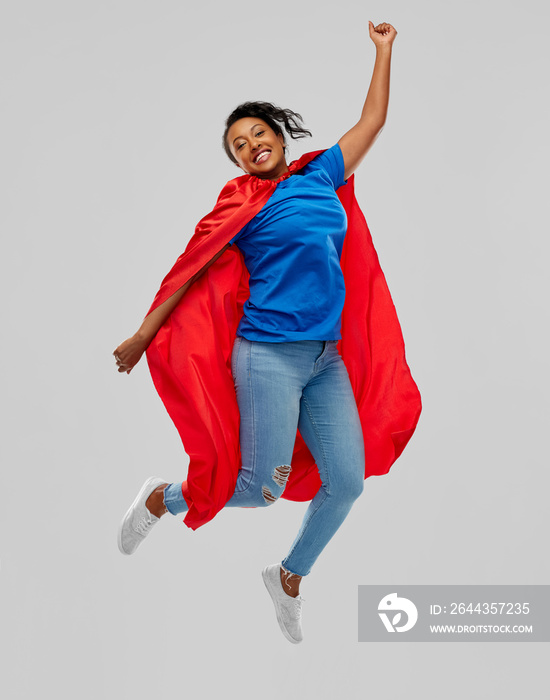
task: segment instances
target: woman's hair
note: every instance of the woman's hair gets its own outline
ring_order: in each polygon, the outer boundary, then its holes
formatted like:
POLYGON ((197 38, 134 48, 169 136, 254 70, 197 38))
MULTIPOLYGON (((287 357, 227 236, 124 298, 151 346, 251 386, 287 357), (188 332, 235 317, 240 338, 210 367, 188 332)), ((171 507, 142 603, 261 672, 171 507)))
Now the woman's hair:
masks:
POLYGON ((284 134, 280 124, 284 124, 285 131, 294 139, 303 138, 307 136, 313 136, 311 132, 301 126, 299 122, 303 122, 301 115, 289 109, 282 109, 277 107, 271 103, 267 102, 255 101, 257 102, 245 102, 238 106, 229 116, 226 121, 223 137, 223 147, 230 160, 237 164, 237 162, 231 151, 227 142, 227 135, 230 128, 235 122, 244 117, 256 117, 260 118, 268 124, 276 134, 284 134))

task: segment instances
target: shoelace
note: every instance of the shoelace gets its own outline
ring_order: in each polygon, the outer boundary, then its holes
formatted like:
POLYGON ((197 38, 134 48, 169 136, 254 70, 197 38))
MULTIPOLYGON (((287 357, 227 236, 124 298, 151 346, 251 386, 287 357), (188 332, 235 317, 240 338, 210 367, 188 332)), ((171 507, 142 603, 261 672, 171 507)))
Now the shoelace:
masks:
POLYGON ((301 618, 302 608, 302 602, 306 601, 303 597, 299 596, 296 596, 298 597, 294 598, 293 614, 296 619, 300 619, 301 618))
POLYGON ((141 518, 141 519, 137 524, 135 528, 136 532, 145 537, 153 524, 154 524, 149 514, 148 515, 141 518))

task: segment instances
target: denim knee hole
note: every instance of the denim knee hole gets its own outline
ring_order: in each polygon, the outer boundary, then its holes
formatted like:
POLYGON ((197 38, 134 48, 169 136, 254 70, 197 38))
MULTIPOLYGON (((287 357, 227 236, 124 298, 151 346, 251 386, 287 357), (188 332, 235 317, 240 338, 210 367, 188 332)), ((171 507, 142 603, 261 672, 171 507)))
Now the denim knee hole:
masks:
MULTIPOLYGON (((288 480, 291 470, 291 465, 282 465, 277 467, 276 467, 273 473, 272 478, 276 485, 284 489, 288 480)), ((272 494, 268 486, 262 486, 262 495, 267 504, 271 504, 277 500, 277 497, 272 494)))

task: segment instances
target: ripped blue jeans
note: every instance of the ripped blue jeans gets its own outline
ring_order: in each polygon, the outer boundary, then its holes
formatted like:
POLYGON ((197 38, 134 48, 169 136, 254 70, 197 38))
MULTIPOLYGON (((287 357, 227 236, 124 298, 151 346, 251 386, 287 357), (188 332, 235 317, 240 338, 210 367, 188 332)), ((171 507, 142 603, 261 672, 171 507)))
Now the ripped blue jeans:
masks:
MULTIPOLYGON (((307 575, 320 554, 343 522, 364 487, 364 442, 356 404, 345 365, 337 349, 337 341, 308 340, 282 343, 251 341, 239 336, 235 340, 232 357, 232 369, 241 419, 240 438, 243 465, 239 473, 234 494, 225 506, 263 507, 274 503, 283 493, 291 468, 291 460, 298 427, 316 462, 322 483, 319 490, 307 508, 301 527, 282 565, 288 572, 302 576, 307 575)), ((165 488, 165 503, 168 511, 175 515, 188 510, 179 483, 165 488)))

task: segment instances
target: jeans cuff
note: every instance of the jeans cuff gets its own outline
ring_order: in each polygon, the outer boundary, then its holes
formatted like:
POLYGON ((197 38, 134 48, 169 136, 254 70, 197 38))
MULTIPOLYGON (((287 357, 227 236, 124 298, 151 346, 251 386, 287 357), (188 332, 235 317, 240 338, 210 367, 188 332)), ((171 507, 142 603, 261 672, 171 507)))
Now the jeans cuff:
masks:
POLYGON ((164 489, 164 503, 167 509, 172 515, 176 515, 180 513, 188 511, 188 506, 182 494, 182 482, 170 484, 164 489))

